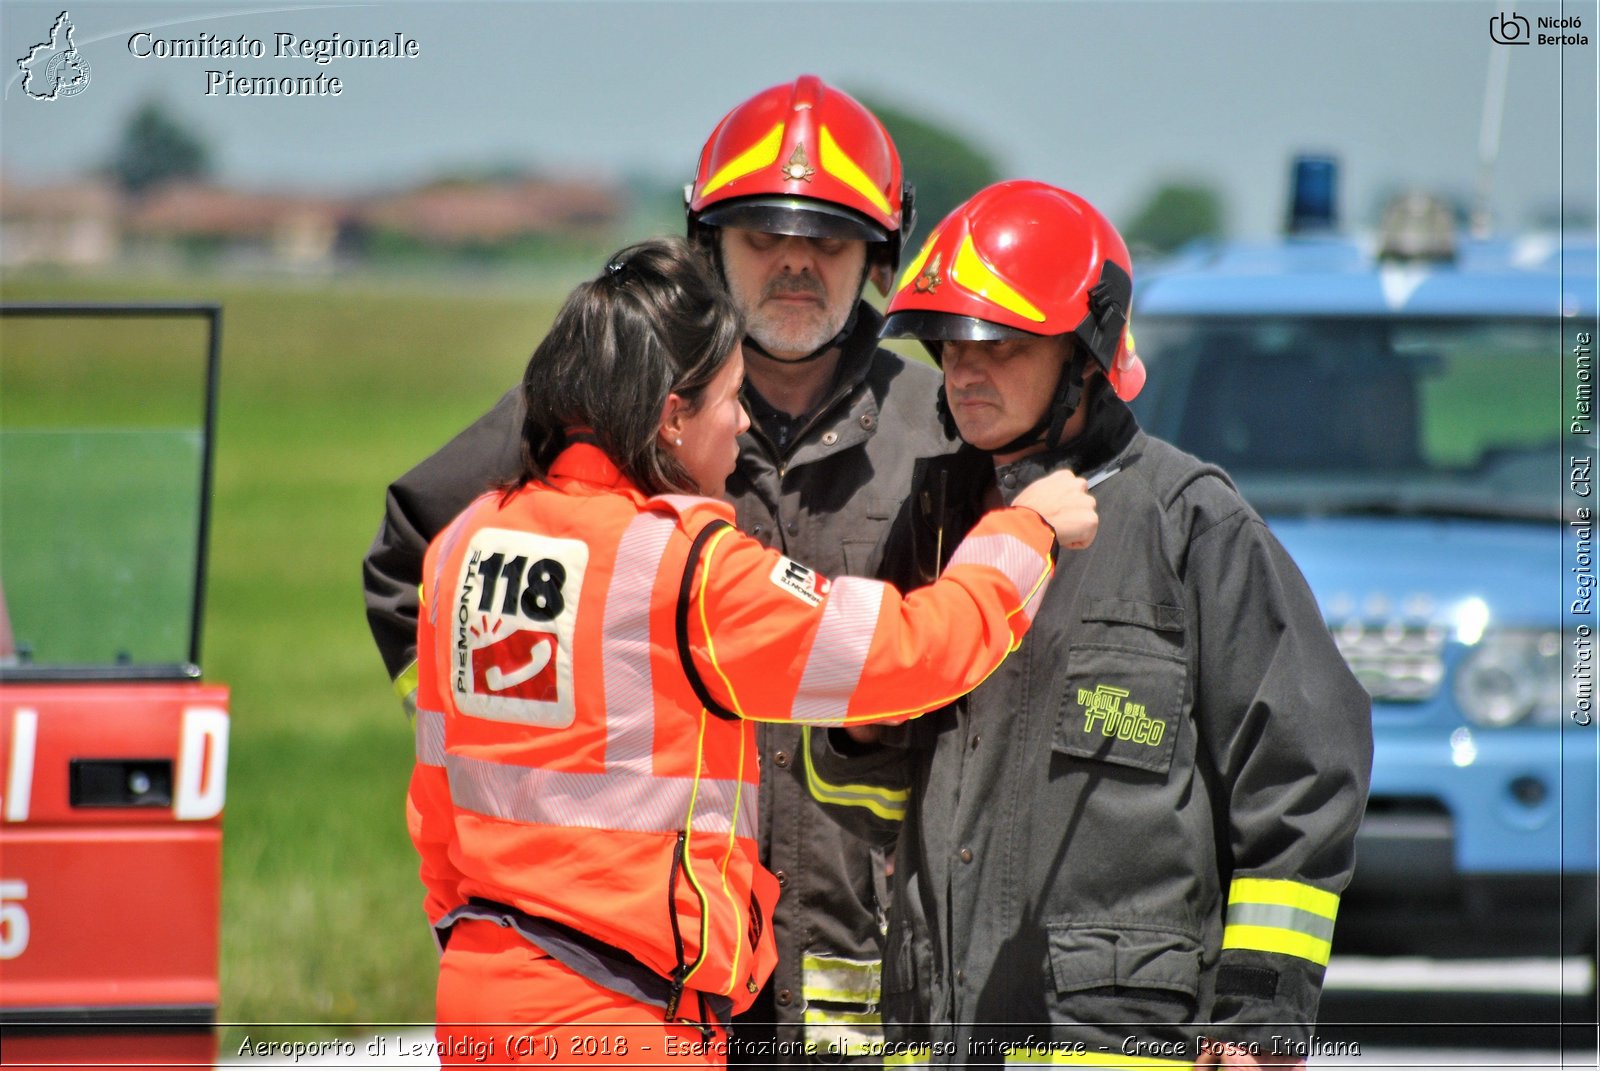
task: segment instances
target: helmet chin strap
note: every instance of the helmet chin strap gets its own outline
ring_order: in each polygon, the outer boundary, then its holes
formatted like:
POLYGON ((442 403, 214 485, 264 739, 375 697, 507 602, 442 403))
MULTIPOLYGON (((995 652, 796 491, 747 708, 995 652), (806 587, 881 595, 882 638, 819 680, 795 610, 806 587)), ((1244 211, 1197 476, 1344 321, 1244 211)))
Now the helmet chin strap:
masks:
MULTIPOLYGON (((1083 370, 1089 358, 1081 346, 1073 345, 1071 356, 1063 362, 1049 406, 1036 424, 1009 442, 995 448, 982 451, 991 455, 1013 453, 1043 442, 1050 449, 1058 444, 1065 425, 1080 405, 1083 395, 1083 370)), ((953 429, 954 425, 943 387, 938 401, 941 419, 945 421, 947 429, 953 429)))

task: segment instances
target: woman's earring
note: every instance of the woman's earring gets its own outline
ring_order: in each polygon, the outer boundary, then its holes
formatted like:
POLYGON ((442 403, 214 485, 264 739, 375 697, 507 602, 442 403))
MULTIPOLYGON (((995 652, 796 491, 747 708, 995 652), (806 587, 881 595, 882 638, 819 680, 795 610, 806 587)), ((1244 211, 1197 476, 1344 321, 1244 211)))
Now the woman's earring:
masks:
POLYGON ((682 448, 683 441, 680 437, 675 439, 675 445, 682 448))

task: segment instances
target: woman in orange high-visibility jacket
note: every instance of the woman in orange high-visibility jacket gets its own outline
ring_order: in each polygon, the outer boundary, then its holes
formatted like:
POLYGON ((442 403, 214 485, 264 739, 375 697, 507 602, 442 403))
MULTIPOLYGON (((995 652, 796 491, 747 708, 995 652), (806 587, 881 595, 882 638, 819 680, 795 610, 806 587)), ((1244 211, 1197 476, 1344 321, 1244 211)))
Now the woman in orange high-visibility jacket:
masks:
POLYGON ((720 495, 748 423, 741 402, 741 319, 708 267, 681 240, 657 240, 626 249, 568 299, 525 373, 524 479, 477 499, 429 546, 423 573, 415 768, 408 798, 409 830, 421 856, 426 911, 443 948, 437 1003, 439 1054, 445 1064, 528 1060, 542 1064, 723 1065, 728 1015, 749 1005, 775 963, 768 923, 778 883, 757 861, 757 762, 752 719, 831 725, 913 717, 972 689, 1021 641, 1051 573, 1055 546, 1086 546, 1096 527, 1093 499, 1071 473, 1031 486, 1015 508, 994 510, 969 534, 940 581, 904 597, 881 582, 824 578, 736 531, 720 495))

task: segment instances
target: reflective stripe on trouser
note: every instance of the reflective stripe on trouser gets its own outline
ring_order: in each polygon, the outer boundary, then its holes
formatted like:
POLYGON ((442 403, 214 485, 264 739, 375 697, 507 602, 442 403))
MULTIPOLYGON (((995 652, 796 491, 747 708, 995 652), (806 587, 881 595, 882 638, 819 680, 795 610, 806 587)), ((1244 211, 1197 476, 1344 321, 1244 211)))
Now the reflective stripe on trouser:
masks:
POLYGON ((1235 878, 1230 886, 1222 949, 1240 949, 1295 956, 1325 967, 1328 963, 1339 896, 1300 882, 1276 879, 1235 878))
POLYGON ((436 1012, 440 1060, 443 1067, 518 1064, 571 1068, 616 1065, 638 1068, 683 1068, 724 1067, 727 1055, 727 1036, 716 1029, 709 1043, 693 1025, 665 1022, 662 1009, 632 1000, 585 979, 524 940, 517 932, 486 921, 465 919, 456 926, 440 964, 436 1012))

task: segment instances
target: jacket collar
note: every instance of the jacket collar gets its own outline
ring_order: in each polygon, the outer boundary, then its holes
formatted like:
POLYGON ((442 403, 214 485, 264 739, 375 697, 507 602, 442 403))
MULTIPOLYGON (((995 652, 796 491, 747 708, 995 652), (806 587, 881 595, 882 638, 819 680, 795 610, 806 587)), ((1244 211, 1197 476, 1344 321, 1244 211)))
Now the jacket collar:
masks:
POLYGON ((1009 505, 1021 490, 1043 475, 1061 468, 1068 468, 1079 475, 1089 477, 1109 467, 1124 451, 1139 431, 1137 420, 1126 404, 1101 379, 1089 394, 1087 402, 1089 409, 1084 432, 1053 449, 1032 454, 1003 466, 996 466, 996 480, 1003 501, 1009 505))
POLYGON ((645 497, 604 451, 590 443, 576 442, 561 451, 551 464, 547 476, 547 482, 554 486, 573 483, 582 484, 597 491, 611 491, 624 493, 642 502, 645 497))
POLYGON ((834 396, 853 389, 864 381, 870 369, 873 357, 879 345, 879 332, 883 323, 883 317, 877 310, 864 301, 858 301, 854 329, 844 342, 834 381, 834 396))

